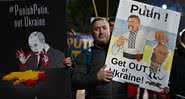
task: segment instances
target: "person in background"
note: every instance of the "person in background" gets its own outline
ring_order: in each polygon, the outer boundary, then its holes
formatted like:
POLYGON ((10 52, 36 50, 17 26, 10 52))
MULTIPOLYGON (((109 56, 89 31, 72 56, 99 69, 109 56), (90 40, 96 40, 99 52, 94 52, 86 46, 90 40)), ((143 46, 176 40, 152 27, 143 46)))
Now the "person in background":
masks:
POLYGON ((94 46, 89 49, 86 50, 81 52, 80 56, 79 54, 75 62, 75 66, 73 70, 72 79, 73 88, 81 89, 85 89, 86 90, 86 94, 85 98, 88 99, 127 99, 127 89, 125 84, 117 82, 112 81, 112 76, 113 78, 112 72, 108 70, 105 70, 106 67, 105 62, 109 44, 111 35, 110 30, 109 24, 107 20, 104 18, 98 17, 94 19, 91 24, 92 26, 92 34, 94 38, 94 46))
POLYGON ((185 85, 184 87, 185 81, 185 29, 180 33, 181 35, 179 39, 177 39, 177 43, 178 41, 179 43, 177 46, 177 50, 176 48, 175 53, 174 55, 172 67, 171 71, 170 82, 170 89, 169 96, 170 94, 170 99, 185 99, 185 85))
POLYGON ((113 30, 115 23, 115 18, 114 17, 110 17, 108 21, 109 22, 110 30, 111 34, 113 31, 113 30))

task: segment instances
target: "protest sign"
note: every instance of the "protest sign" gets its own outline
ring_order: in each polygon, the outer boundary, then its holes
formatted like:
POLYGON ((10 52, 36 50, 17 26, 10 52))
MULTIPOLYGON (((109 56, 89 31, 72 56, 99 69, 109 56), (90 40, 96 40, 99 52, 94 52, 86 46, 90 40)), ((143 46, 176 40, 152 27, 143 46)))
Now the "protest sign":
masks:
POLYGON ((69 47, 69 50, 71 50, 71 57, 76 58, 80 52, 92 46, 93 44, 93 37, 92 36, 84 35, 73 35, 67 34, 67 43, 69 47))
POLYGON ((158 7, 135 1, 127 0, 120 0, 120 2, 116 18, 115 25, 111 39, 107 56, 106 61, 107 69, 113 71, 113 80, 120 82, 127 82, 139 85, 141 87, 151 90, 159 92, 163 91, 164 88, 168 86, 168 84, 171 68, 174 52, 176 41, 177 34, 180 20, 180 13, 158 7))

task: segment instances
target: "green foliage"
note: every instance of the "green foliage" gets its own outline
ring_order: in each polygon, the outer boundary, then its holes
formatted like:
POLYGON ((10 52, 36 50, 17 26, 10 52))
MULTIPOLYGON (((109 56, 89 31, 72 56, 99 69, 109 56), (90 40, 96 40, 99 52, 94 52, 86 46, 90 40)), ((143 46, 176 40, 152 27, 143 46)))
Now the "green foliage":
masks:
MULTIPOLYGON (((67 28, 69 32, 71 28, 77 32, 84 33, 86 34, 91 33, 90 28, 90 21, 91 17, 95 17, 95 13, 93 5, 92 0, 68 0, 66 7, 67 23, 67 28)), ((106 2, 107 0, 100 0, 95 0, 96 5, 97 9, 98 15, 102 17, 106 17, 106 2)), ((116 13, 119 2, 119 0, 109 0, 107 1, 109 1, 109 16, 114 17, 116 16, 116 13)))
POLYGON ((90 18, 94 16, 95 16, 93 12, 93 8, 92 1, 90 0, 70 0, 67 4, 66 10, 68 11, 66 11, 67 19, 66 17, 67 21, 67 28, 69 32, 71 28, 77 32, 85 33, 89 33, 90 32, 89 28, 90 30, 90 18))

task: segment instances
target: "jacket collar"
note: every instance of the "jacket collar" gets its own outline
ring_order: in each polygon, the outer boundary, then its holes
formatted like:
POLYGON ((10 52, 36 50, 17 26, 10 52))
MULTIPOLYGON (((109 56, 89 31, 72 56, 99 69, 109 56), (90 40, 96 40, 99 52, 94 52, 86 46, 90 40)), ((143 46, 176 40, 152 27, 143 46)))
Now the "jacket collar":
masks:
POLYGON ((94 47, 95 47, 102 50, 106 50, 107 52, 109 43, 107 44, 99 44, 95 42, 94 43, 94 47))

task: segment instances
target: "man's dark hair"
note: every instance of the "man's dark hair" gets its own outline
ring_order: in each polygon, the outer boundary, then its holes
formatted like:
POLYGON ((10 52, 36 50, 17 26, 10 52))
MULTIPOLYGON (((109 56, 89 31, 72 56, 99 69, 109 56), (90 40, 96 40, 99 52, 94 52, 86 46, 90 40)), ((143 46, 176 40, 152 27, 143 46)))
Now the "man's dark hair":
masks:
POLYGON ((140 19, 139 16, 135 15, 130 15, 127 20, 129 20, 131 18, 137 18, 140 23, 140 19))
POLYGON ((102 20, 106 20, 107 22, 106 18, 101 17, 97 17, 94 19, 93 20, 91 23, 91 27, 93 28, 94 23, 97 21, 102 20))

